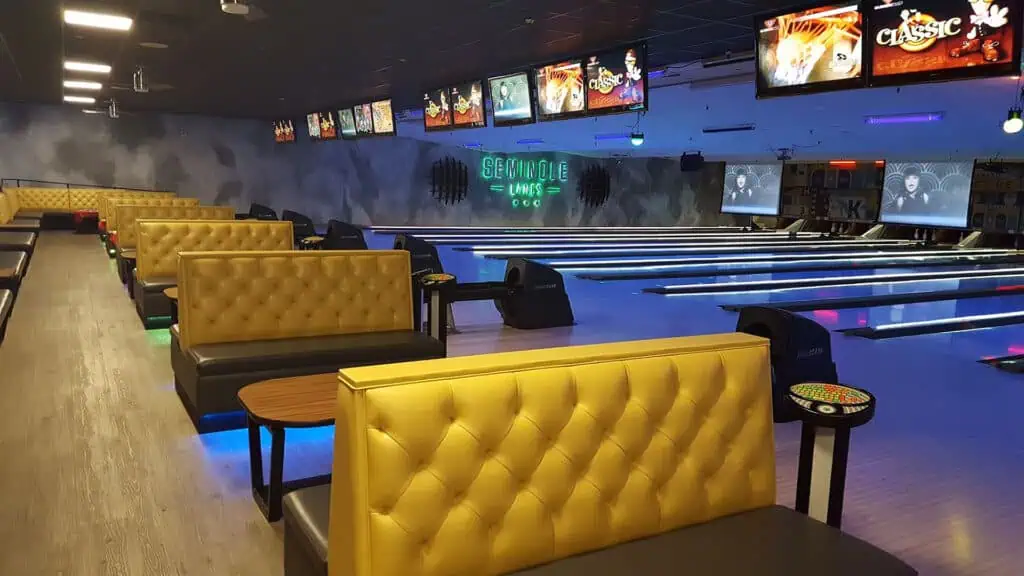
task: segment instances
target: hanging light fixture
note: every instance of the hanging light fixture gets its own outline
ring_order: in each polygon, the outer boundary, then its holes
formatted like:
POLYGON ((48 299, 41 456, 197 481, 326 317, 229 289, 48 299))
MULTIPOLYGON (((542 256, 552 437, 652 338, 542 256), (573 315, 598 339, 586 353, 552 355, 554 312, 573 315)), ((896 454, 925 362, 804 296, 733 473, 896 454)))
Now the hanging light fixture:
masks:
POLYGON ((1007 118, 1003 124, 1003 131, 1008 134, 1016 134, 1021 132, 1024 127, 1024 119, 1022 119, 1022 109, 1024 109, 1024 88, 1022 88, 1022 82, 1019 78, 1017 88, 1018 88, 1015 101, 1008 111, 1007 118))

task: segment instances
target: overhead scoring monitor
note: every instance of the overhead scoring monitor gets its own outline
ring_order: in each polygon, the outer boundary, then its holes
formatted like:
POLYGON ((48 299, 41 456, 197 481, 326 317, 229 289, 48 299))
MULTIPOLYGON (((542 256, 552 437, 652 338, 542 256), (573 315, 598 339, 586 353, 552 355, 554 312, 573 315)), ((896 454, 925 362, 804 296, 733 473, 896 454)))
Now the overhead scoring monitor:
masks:
POLYGON ((551 120, 582 115, 586 110, 586 91, 583 66, 580 60, 570 60, 537 68, 535 72, 536 78, 537 108, 539 118, 543 120, 551 120))
POLYGON ((484 110, 483 83, 479 80, 451 86, 450 92, 453 123, 455 127, 475 128, 486 126, 486 115, 484 110))
POLYGON ((391 99, 385 99, 372 102, 371 109, 373 132, 376 135, 395 135, 395 123, 391 99))
POLYGON ((629 111, 647 111, 647 89, 646 44, 636 44, 587 57, 586 63, 586 106, 589 113, 609 113, 629 111))
POLYGON ((354 116, 352 108, 346 108, 338 111, 338 116, 342 139, 343 138, 349 139, 357 137, 357 133, 354 116))
POLYGON ((882 205, 879 220, 884 223, 937 227, 966 228, 970 204, 970 193, 974 170, 974 162, 888 162, 886 166, 882 205))
POLYGON ((373 135, 373 114, 371 104, 362 104, 354 107, 355 125, 358 136, 373 135))
POLYGON ((489 78, 488 82, 495 126, 505 126, 532 123, 534 119, 533 103, 530 92, 529 74, 523 72, 489 78))
POLYGON ((424 124, 425 131, 449 130, 452 126, 452 113, 450 104, 451 100, 448 88, 442 88, 425 92, 423 100, 424 124))
POLYGON ((777 216, 779 211, 782 169, 783 163, 768 163, 764 164, 726 164, 721 209, 721 213, 752 215, 777 216))

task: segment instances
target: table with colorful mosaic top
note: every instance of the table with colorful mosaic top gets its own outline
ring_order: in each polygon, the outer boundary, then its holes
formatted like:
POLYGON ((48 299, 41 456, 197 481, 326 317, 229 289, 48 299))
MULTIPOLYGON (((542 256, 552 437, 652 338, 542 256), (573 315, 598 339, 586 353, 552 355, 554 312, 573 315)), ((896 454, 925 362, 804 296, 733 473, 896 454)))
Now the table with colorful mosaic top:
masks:
POLYGON ((802 428, 796 501, 796 510, 837 528, 841 526, 845 482, 851 429, 869 422, 874 417, 876 399, 867 391, 842 384, 828 383, 801 383, 789 387, 788 398, 797 406, 803 424, 802 428))

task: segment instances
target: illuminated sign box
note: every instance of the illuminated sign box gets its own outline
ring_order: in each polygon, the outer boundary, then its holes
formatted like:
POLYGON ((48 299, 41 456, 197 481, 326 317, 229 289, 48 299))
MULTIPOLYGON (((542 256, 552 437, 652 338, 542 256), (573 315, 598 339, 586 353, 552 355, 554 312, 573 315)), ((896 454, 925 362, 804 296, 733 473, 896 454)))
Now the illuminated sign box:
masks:
POLYGON ((492 192, 504 195, 510 199, 511 206, 515 209, 533 209, 542 207, 544 198, 561 193, 563 186, 569 182, 569 171, 568 162, 543 159, 523 159, 511 156, 484 155, 481 160, 480 171, 481 178, 489 184, 489 188, 492 192))

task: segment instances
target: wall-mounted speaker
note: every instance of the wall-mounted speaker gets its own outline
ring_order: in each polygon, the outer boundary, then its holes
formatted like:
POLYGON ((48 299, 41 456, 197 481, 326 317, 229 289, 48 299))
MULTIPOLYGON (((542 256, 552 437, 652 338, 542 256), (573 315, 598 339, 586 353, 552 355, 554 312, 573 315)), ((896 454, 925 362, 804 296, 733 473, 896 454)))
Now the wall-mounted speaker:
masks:
POLYGON ((699 171, 703 168, 705 161, 701 152, 695 153, 684 153, 680 158, 680 168, 682 172, 694 172, 699 171))
POLYGON ((601 165, 593 165, 582 172, 578 181, 578 188, 580 200, 585 206, 592 207, 599 207, 604 205, 608 200, 610 196, 611 177, 609 171, 601 165))
POLYGON ((431 174, 431 195, 437 200, 445 204, 457 204, 467 197, 469 184, 468 167, 463 162, 448 156, 437 161, 432 165, 431 174))

